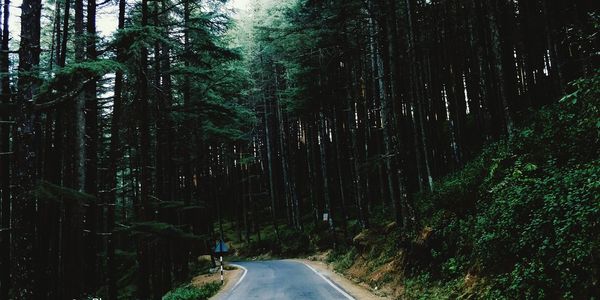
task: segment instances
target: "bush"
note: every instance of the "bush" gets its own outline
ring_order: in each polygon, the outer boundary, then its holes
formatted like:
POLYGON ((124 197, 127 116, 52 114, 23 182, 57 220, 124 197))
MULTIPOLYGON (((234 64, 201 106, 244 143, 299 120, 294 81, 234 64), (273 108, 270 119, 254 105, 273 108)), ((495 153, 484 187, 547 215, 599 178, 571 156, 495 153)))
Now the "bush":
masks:
POLYGON ((594 293, 600 294, 596 281, 599 277, 597 264, 593 261, 600 253, 600 239, 596 236, 600 229, 600 203, 598 197, 600 193, 600 161, 596 161, 574 168, 554 170, 541 177, 526 176, 515 168, 515 173, 498 184, 499 188, 492 191, 493 202, 478 218, 476 226, 476 254, 486 269, 492 273, 503 271, 511 273, 506 282, 506 288, 520 298, 558 297, 563 298, 586 298, 594 293))
POLYGON ((280 232, 282 242, 281 249, 281 254, 285 256, 295 256, 312 252, 309 236, 305 232, 296 230, 287 229, 280 232))
POLYGON ((334 251, 327 256, 327 261, 333 265, 334 269, 338 272, 343 272, 350 268, 353 264, 356 258, 357 254, 356 248, 351 247, 348 249, 346 248, 342 249, 338 248, 338 250, 334 251))
POLYGON ((199 288, 189 284, 179 287, 163 296, 162 300, 204 300, 208 299, 216 294, 219 290, 222 285, 218 282, 214 282, 203 285, 199 288))

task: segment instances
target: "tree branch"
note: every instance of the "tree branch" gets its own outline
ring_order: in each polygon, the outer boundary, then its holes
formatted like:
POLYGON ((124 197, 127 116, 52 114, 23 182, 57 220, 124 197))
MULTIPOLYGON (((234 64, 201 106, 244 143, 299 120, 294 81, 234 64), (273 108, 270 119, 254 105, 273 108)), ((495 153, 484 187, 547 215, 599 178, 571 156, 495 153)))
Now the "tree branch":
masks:
POLYGON ((83 91, 85 85, 93 80, 94 79, 88 79, 84 81, 83 81, 78 88, 67 94, 62 96, 59 98, 52 101, 46 102, 45 103, 35 104, 34 109, 37 110, 42 110, 52 108, 55 106, 67 101, 75 97, 80 93, 83 91))

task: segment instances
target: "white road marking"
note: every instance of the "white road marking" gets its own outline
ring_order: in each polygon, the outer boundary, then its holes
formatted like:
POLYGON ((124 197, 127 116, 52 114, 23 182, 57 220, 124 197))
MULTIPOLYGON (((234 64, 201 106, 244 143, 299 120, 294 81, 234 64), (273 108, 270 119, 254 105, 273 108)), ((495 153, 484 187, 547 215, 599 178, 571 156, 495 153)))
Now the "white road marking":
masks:
POLYGON ((303 262, 301 263, 303 264, 319 276, 324 280, 331 286, 339 292, 348 299, 351 300, 357 300, 354 298, 336 285, 323 275, 320 273, 315 269, 309 265, 303 262))
POLYGON ((240 279, 237 282, 233 287, 231 290, 235 289, 242 281, 245 277, 248 271, 246 268, 240 265, 235 264, 231 264, 229 265, 234 266, 243 269, 244 272, 240 279))

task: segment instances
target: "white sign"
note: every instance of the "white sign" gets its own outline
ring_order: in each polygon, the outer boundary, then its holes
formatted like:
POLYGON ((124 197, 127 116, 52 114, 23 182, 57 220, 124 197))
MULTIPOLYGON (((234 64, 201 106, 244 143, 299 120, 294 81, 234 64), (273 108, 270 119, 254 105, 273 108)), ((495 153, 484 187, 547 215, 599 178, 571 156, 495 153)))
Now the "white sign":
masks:
POLYGON ((329 220, 329 216, 328 213, 323 213, 323 221, 328 221, 329 220))

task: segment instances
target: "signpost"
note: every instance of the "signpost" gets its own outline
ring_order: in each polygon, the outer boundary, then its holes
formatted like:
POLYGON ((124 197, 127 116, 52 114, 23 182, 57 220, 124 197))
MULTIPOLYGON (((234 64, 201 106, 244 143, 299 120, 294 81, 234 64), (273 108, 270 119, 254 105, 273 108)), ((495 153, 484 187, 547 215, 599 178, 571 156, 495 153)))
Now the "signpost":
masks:
POLYGON ((229 248, 227 244, 221 239, 217 241, 215 246, 214 251, 216 255, 219 255, 220 267, 221 283, 223 286, 224 280, 224 274, 223 259, 223 255, 229 252, 229 248))

